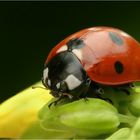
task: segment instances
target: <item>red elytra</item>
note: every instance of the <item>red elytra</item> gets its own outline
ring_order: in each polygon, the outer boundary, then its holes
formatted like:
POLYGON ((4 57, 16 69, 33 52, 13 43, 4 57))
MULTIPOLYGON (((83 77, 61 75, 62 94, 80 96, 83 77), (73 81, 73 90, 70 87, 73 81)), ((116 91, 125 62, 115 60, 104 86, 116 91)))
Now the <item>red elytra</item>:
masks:
POLYGON ((109 27, 95 27, 91 28, 88 28, 75 33, 66 38, 53 48, 48 57, 45 63, 47 63, 58 53, 61 48, 65 46, 68 41, 74 38, 78 38, 83 40, 84 44, 84 47, 80 48, 79 47, 75 53, 75 54, 81 63, 83 67, 92 81, 103 84, 108 85, 119 85, 136 81, 140 81, 140 44, 132 37, 126 33, 118 29, 109 27))

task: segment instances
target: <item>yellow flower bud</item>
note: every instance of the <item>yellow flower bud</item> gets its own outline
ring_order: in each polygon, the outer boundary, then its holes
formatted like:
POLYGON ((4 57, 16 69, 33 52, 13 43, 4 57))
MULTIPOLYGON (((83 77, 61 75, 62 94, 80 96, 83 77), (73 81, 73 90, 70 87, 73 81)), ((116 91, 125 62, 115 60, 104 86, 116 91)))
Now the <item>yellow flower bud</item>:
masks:
MULTIPOLYGON (((5 137, 16 138, 20 137, 25 130, 34 122, 37 121, 38 117, 37 113, 44 104, 52 98, 49 94, 49 92, 48 90, 44 90, 40 88, 32 89, 32 86, 22 91, 4 102, 0 105, 0 137, 5 137)), ((42 85, 39 83, 35 85, 42 85)))

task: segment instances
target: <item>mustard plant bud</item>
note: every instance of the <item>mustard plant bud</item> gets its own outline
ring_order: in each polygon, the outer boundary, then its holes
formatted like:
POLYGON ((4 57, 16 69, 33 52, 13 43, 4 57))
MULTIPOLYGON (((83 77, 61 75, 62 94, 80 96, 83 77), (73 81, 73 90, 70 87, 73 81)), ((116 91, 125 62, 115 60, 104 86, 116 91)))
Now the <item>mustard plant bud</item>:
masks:
POLYGON ((105 140, 109 140, 122 139, 128 139, 129 136, 131 131, 130 128, 122 128, 120 129, 114 133, 109 137, 105 140))
POLYGON ((140 92, 137 92, 133 93, 133 94, 131 98, 131 101, 129 105, 129 109, 133 115, 134 114, 136 116, 140 116, 140 92))
POLYGON ((39 116, 40 116, 42 126, 47 129, 52 129, 57 130, 55 129, 62 130, 67 130, 71 132, 72 132, 73 135, 77 135, 81 136, 92 137, 92 138, 101 134, 108 134, 114 132, 120 124, 118 116, 118 113, 115 107, 114 107, 109 103, 105 101, 100 99, 88 98, 88 101, 83 100, 76 101, 50 109, 48 109, 48 106, 45 106, 41 111, 39 116))
POLYGON ((131 136, 130 134, 129 140, 136 139, 134 140, 140 139, 140 117, 139 117, 134 125, 134 127, 132 129, 131 136))

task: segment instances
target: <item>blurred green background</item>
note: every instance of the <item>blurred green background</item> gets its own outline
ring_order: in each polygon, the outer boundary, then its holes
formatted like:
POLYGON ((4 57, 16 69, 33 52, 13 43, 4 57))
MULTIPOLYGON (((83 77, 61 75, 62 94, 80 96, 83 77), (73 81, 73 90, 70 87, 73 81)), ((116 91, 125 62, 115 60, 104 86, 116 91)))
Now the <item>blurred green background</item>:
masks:
POLYGON ((41 79, 43 67, 44 62, 49 52, 56 44, 67 36, 81 29, 94 26, 110 26, 119 28, 125 31, 131 35, 135 38, 140 41, 140 2, 0 2, 0 67, 0 102, 13 95, 41 79))

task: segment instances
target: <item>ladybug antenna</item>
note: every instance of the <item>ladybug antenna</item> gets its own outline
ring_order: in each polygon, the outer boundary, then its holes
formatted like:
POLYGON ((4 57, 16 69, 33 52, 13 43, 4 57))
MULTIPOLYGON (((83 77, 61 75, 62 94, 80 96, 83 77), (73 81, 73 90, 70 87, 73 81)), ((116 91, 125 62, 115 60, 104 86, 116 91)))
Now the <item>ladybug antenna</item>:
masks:
POLYGON ((46 90, 50 90, 46 88, 45 87, 37 86, 36 86, 32 86, 32 89, 40 88, 46 90))

